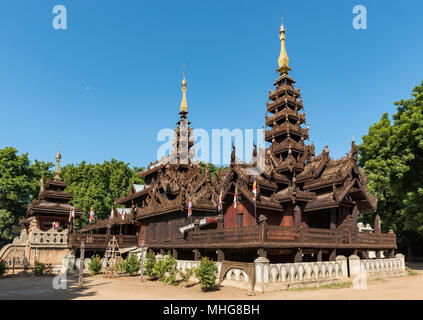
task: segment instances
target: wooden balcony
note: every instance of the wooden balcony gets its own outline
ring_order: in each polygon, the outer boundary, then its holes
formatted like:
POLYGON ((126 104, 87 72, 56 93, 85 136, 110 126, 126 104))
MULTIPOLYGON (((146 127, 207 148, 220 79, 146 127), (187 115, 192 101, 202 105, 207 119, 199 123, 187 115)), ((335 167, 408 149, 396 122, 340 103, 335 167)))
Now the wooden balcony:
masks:
MULTIPOLYGON (((81 241, 84 241, 85 248, 98 249, 105 249, 108 245, 109 242, 113 236, 113 235, 101 234, 71 234, 69 237, 69 246, 73 248, 79 248, 81 244, 81 241)), ((124 248, 136 246, 138 245, 138 239, 137 235, 114 235, 117 241, 120 248, 124 248)))
POLYGON ((170 241, 146 241, 146 245, 155 248, 264 248, 327 248, 364 249, 396 249, 396 235, 392 233, 385 234, 365 233, 357 233, 350 236, 347 236, 338 230, 334 230, 310 228, 296 228, 267 225, 258 225, 256 226, 226 229, 218 229, 194 231, 189 232, 186 240, 182 239, 170 241))

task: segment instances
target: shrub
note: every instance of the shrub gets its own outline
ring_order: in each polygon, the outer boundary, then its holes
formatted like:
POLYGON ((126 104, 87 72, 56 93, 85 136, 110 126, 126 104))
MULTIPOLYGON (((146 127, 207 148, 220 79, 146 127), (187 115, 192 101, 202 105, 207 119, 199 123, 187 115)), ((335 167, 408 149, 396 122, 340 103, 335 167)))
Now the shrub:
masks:
POLYGON ((40 276, 38 275, 43 275, 46 269, 46 265, 37 261, 35 261, 34 264, 33 272, 34 274, 40 276))
POLYGON ((177 268, 177 263, 175 259, 172 256, 170 252, 169 252, 167 256, 164 260, 165 277, 164 282, 168 283, 172 285, 177 285, 178 283, 176 280, 176 275, 177 271, 176 266, 177 268))
POLYGON ((199 267, 195 270, 195 274, 198 280, 203 291, 207 291, 211 289, 215 286, 215 284, 217 277, 217 273, 218 269, 216 264, 215 262, 210 260, 206 257, 204 257, 201 261, 199 267))
POLYGON ((194 273, 195 272, 195 268, 187 268, 186 267, 185 272, 181 271, 179 271, 179 274, 182 279, 183 282, 188 282, 194 273))
POLYGON ((116 261, 113 267, 116 273, 121 273, 125 272, 125 260, 123 258, 119 256, 116 261))
POLYGON ((0 262, 0 278, 6 271, 6 266, 5 262, 1 261, 0 262))
POLYGON ((124 268, 127 274, 128 273, 131 277, 135 272, 136 274, 139 270, 141 266, 141 261, 137 256, 136 254, 129 254, 126 259, 124 264, 124 268))
POLYGON ((88 264, 88 268, 91 273, 91 274, 95 275, 99 273, 101 269, 101 259, 99 255, 97 254, 91 257, 91 261, 88 264))
POLYGON ((153 279, 156 280, 155 275, 153 271, 156 262, 156 258, 154 253, 152 252, 148 252, 146 256, 146 261, 144 266, 145 270, 145 274, 149 276, 153 279))

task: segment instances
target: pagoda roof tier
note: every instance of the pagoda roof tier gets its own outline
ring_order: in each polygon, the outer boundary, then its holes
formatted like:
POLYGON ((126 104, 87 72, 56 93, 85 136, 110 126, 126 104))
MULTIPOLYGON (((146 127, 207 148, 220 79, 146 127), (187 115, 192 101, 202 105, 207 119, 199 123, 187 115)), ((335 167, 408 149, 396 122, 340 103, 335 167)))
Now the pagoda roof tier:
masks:
POLYGON ((45 185, 46 189, 54 188, 62 189, 62 190, 66 189, 67 185, 64 181, 57 179, 48 179, 45 185))
POLYGON ((299 100, 296 98, 287 94, 285 95, 280 97, 271 102, 266 102, 268 112, 274 113, 277 108, 283 109, 281 108, 291 107, 291 109, 294 109, 298 111, 302 109, 303 109, 303 103, 301 99, 299 100))
POLYGON ((62 191, 48 190, 43 191, 45 192, 40 193, 38 199, 43 200, 58 200, 71 201, 73 198, 73 194, 62 191))
POLYGON ((275 114, 271 116, 266 116, 265 118, 265 122, 266 126, 273 127, 274 123, 279 121, 283 119, 290 118, 296 121, 300 121, 300 123, 305 123, 305 113, 299 113, 294 110, 290 108, 283 108, 285 109, 279 111, 275 114))
POLYGON ((265 133, 265 140, 269 142, 274 138, 275 138, 284 134, 292 133, 304 138, 304 139, 308 139, 309 137, 309 129, 307 128, 302 128, 298 125, 293 124, 289 122, 285 122, 285 123, 275 126, 270 130, 266 130, 265 133))
MULTIPOLYGON (((43 215, 52 215, 69 216, 71 210, 72 210, 73 206, 63 203, 58 203, 50 202, 43 200, 34 200, 29 206, 27 212, 27 216, 31 216, 40 214, 43 215)), ((82 210, 76 209, 75 207, 75 217, 79 219, 82 215, 82 210)))
POLYGON ((277 86, 275 90, 270 92, 269 93, 269 98, 270 100, 274 100, 283 93, 285 92, 289 92, 290 93, 294 96, 299 97, 301 96, 300 91, 300 89, 295 89, 293 85, 295 82, 293 79, 288 76, 288 77, 283 79, 290 79, 289 82, 287 81, 281 84, 281 77, 276 80, 274 84, 276 86, 277 86))
POLYGON ((270 147, 271 151, 275 154, 279 154, 279 153, 287 151, 290 149, 299 153, 304 153, 307 146, 305 144, 303 140, 301 140, 297 142, 291 138, 288 138, 279 143, 275 142, 270 147))

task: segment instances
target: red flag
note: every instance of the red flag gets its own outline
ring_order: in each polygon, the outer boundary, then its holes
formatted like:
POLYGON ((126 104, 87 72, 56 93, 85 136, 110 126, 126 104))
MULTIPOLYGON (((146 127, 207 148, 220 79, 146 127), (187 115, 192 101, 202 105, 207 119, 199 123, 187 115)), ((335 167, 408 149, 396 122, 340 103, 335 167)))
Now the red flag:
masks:
POLYGON ((234 208, 238 207, 237 206, 237 185, 235 188, 234 199, 233 204, 234 202, 234 208))

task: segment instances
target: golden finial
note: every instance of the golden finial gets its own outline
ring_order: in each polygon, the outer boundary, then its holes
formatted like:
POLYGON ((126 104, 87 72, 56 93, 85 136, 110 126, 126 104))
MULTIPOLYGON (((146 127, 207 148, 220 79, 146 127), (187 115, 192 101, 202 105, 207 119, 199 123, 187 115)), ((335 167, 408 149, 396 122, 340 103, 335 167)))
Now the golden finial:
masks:
POLYGON ((287 75, 289 71, 293 69, 289 68, 289 59, 286 51, 285 44, 286 38, 285 33, 285 29, 283 23, 283 19, 282 10, 281 12, 281 25, 279 35, 281 44, 281 48, 280 55, 278 61, 279 67, 277 70, 280 74, 281 75, 287 75))
POLYGON ((54 173, 54 180, 61 180, 60 173, 60 161, 62 157, 60 153, 60 143, 59 141, 58 151, 56 155, 56 165, 54 173))
POLYGON ((187 103, 186 96, 187 82, 185 78, 185 63, 183 66, 183 72, 182 89, 183 94, 180 108, 181 113, 182 112, 187 112, 187 103))

